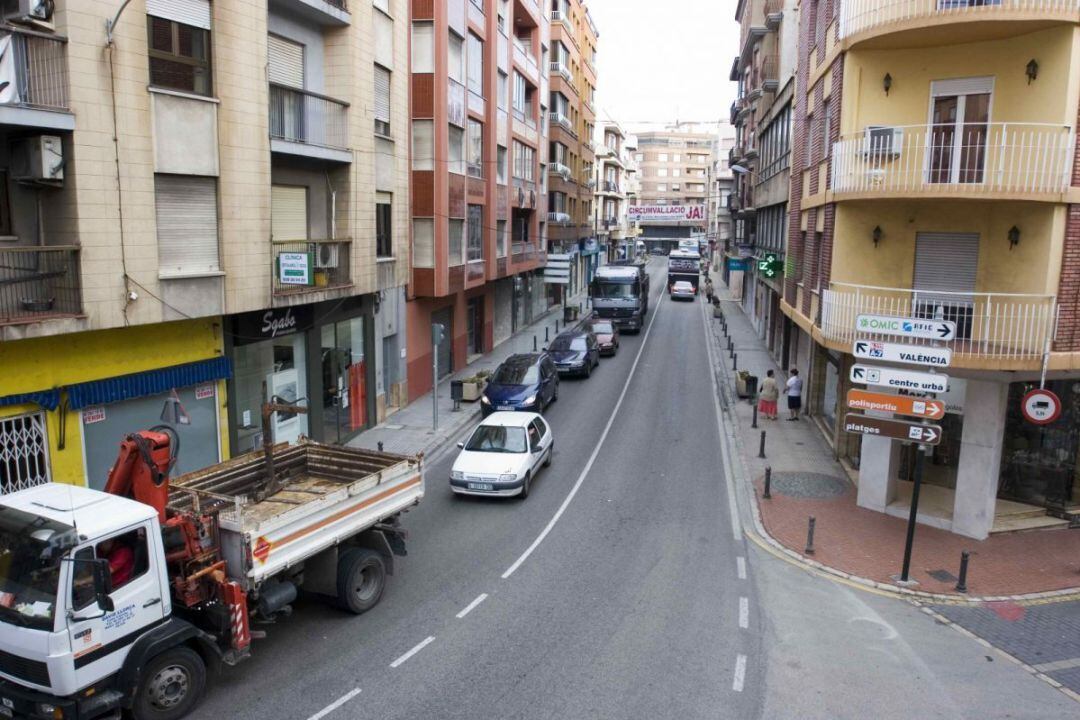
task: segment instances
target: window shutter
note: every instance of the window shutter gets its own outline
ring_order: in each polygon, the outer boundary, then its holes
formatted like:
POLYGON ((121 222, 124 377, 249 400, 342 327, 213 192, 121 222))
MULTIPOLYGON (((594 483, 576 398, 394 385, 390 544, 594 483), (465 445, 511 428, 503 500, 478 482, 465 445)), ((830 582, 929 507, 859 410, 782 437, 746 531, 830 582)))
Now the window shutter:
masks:
POLYGON ((430 219, 422 219, 418 218, 413 220, 413 267, 428 268, 434 267, 434 221, 430 219))
POLYGON ((412 73, 434 73, 434 28, 431 22, 414 22, 412 29, 412 73))
POLYGON ((376 152, 375 159, 375 182, 376 190, 383 190, 392 191, 395 186, 396 147, 393 142, 380 138, 376 138, 375 148, 376 152))
POLYGON ((304 45, 273 35, 268 35, 268 54, 269 82, 301 89, 304 87, 304 45))
POLYGON ((158 174, 155 178, 155 196, 159 258, 159 271, 163 274, 183 274, 219 271, 216 178, 158 174))
POLYGON ((379 66, 375 66, 374 74, 375 76, 375 119, 384 121, 389 123, 391 102, 390 98, 391 90, 391 75, 389 71, 384 68, 379 66))
POLYGON ((209 0, 146 0, 146 13, 153 16, 200 28, 207 30, 211 30, 211 13, 209 0))
POLYGON ((412 166, 414 170, 434 170, 434 163, 433 120, 413 120, 413 129, 412 166))
POLYGON ((375 40, 374 45, 374 58, 377 63, 389 69, 393 69, 393 20, 387 15, 382 12, 376 11, 374 17, 375 40))
POLYGON ((964 302, 965 298, 922 291, 939 291, 955 293, 971 293, 975 292, 979 237, 976 233, 918 233, 916 237, 916 253, 913 284, 920 301, 927 300, 956 303, 964 302))
POLYGON ((307 188, 302 186, 295 186, 273 185, 271 202, 272 240, 276 241, 297 240, 303 241, 308 239, 307 197, 307 188))

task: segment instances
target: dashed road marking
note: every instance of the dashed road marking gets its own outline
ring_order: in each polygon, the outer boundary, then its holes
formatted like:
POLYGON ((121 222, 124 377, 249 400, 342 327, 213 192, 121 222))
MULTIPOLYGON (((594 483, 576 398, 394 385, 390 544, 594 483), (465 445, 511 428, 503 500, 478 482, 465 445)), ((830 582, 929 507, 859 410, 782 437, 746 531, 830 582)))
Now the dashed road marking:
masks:
POLYGON ((732 689, 737 692, 742 692, 744 687, 745 679, 747 658, 746 655, 740 654, 737 656, 732 689))
POLYGON ((390 668, 397 668, 423 649, 425 647, 435 640, 435 636, 429 636, 390 664, 390 668))
POLYGON ((740 556, 737 559, 737 574, 739 579, 744 580, 747 578, 746 561, 744 557, 740 556))
POLYGON ((355 688, 344 695, 315 714, 309 717, 308 720, 320 720, 328 715, 361 693, 361 688, 355 688))
POLYGON ((740 597, 739 602, 739 626, 743 629, 748 629, 749 625, 749 602, 747 597, 740 597))
POLYGON ((457 619, 462 619, 480 604, 487 599, 488 595, 487 593, 482 593, 476 598, 456 615, 457 619))

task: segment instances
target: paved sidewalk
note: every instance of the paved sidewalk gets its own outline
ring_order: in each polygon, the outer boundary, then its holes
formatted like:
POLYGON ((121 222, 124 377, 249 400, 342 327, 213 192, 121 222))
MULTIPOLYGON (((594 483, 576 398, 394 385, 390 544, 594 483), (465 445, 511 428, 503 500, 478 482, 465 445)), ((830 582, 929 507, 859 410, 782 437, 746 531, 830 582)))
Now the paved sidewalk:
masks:
MULTIPOLYGON (((450 393, 450 381, 472 376, 481 370, 493 371, 506 358, 515 353, 533 352, 535 339, 536 349, 545 346, 545 337, 552 338, 565 328, 562 318, 564 304, 553 307, 544 315, 462 369, 440 380, 438 387, 438 428, 433 430, 432 393, 427 393, 388 417, 386 421, 361 434, 348 443, 349 446, 367 449, 377 449, 381 441, 383 450, 394 453, 430 455, 455 440, 481 416, 481 402, 461 402, 459 411, 454 411, 450 393)), ((574 306, 582 304, 582 318, 589 312, 587 295, 584 291, 568 300, 565 304, 574 306)))
MULTIPOLYGON (((732 416, 737 417, 736 442, 754 486, 754 495, 764 528, 773 539, 800 556, 846 574, 884 585, 893 585, 901 568, 907 521, 856 506, 856 491, 813 419, 786 422, 786 396, 780 396, 779 421, 758 420, 758 429, 751 428, 753 406, 745 399, 729 400, 732 416), (805 553, 809 516, 816 517, 813 557, 805 553), (771 500, 762 498, 766 465, 772 468, 771 500), (761 430, 766 432, 766 459, 758 458, 761 430)), ((917 591, 963 596, 955 592, 961 550, 971 551, 966 597, 1012 596, 1080 588, 1080 530, 1048 530, 994 535, 980 542, 921 524, 917 528, 911 568, 917 591)), ((764 379, 766 369, 773 369, 782 388, 786 379, 758 337, 739 304, 727 298, 727 287, 714 275, 727 323, 726 335, 719 320, 711 320, 717 362, 723 362, 727 398, 735 398, 735 378, 728 350, 728 338, 733 342, 738 368, 764 379)))

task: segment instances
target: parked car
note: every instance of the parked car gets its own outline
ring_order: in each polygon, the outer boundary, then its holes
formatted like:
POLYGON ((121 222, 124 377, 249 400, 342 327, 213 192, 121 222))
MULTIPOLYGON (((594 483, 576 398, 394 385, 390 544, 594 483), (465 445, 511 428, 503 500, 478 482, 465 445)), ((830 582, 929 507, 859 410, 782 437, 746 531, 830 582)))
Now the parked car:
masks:
POLYGON ((592 332, 579 330, 561 332, 546 349, 560 375, 575 375, 589 377, 593 368, 599 365, 599 359, 600 351, 596 336, 592 332))
POLYGON ((483 420, 474 430, 467 441, 457 444, 461 451, 453 464, 450 476, 450 485, 453 492, 459 494, 527 497, 533 480, 541 468, 550 466, 553 455, 554 439, 549 424, 537 413, 495 412, 483 420))
POLYGON ((677 281, 672 286, 670 294, 672 300, 681 299, 694 300, 696 296, 696 290, 689 281, 677 281))
POLYGON ((589 329, 596 337, 599 349, 601 355, 607 355, 614 356, 619 348, 619 336, 618 329, 612 321, 608 320, 594 320, 589 323, 589 329))
POLYGON ((482 411, 485 417, 496 411, 526 410, 541 413, 553 402, 557 400, 559 377, 551 357, 546 353, 511 354, 492 374, 481 398, 482 411))

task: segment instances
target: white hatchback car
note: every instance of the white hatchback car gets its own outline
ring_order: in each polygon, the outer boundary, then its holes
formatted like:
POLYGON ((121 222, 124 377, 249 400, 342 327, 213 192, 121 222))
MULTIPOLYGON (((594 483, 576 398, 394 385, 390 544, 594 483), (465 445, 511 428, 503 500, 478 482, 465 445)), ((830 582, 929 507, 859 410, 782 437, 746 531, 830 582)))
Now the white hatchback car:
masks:
POLYGON ((450 484, 453 492, 461 494, 527 497, 533 480, 540 468, 550 465, 553 453, 554 439, 549 425, 540 414, 526 412, 495 412, 485 418, 474 430, 467 441, 457 444, 462 450, 452 466, 450 484))

